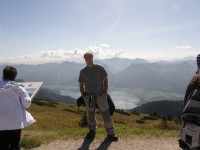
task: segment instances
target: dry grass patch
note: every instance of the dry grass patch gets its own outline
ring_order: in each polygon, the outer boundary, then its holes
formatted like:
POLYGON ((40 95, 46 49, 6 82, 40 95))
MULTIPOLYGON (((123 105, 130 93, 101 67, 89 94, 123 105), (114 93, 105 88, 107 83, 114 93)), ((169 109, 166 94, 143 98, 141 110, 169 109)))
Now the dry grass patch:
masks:
MULTIPOLYGON (((43 143, 47 143, 57 139, 78 138, 84 138, 88 130, 87 128, 83 128, 78 125, 85 112, 85 107, 81 107, 79 112, 77 109, 77 106, 74 104, 70 104, 58 102, 54 102, 46 100, 35 100, 29 110, 36 120, 37 122, 31 126, 23 130, 22 135, 21 146, 27 148, 38 147, 43 143)), ((115 123, 116 131, 119 136, 133 136, 137 135, 146 136, 177 136, 179 133, 179 125, 177 125, 172 121, 167 121, 166 127, 170 128, 161 128, 163 123, 161 119, 145 119, 145 124, 140 124, 136 122, 139 120, 150 117, 146 114, 137 115, 126 113, 115 112, 113 118, 115 123)), ((96 114, 98 126, 97 134, 97 138, 107 135, 104 128, 102 117, 98 111, 96 114)))

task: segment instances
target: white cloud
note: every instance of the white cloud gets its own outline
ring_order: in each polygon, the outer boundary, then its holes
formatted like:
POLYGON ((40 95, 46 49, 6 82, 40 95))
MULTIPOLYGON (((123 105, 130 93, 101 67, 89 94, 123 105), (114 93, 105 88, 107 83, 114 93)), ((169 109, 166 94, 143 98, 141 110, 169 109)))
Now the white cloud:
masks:
POLYGON ((102 44, 99 46, 90 46, 85 50, 83 50, 76 48, 73 50, 62 50, 64 49, 46 51, 42 51, 36 54, 23 56, 18 57, 0 58, 0 62, 3 63, 8 63, 27 64, 36 64, 52 62, 61 62, 65 61, 78 62, 84 62, 83 56, 85 52, 89 51, 93 53, 94 57, 94 59, 106 59, 114 57, 126 57, 126 53, 124 51, 120 50, 121 51, 111 50, 108 44, 102 44))
POLYGON ((193 48, 192 46, 186 45, 180 45, 178 46, 174 46, 176 47, 161 50, 157 51, 151 52, 151 54, 141 55, 138 57, 143 58, 144 58, 148 60, 168 60, 179 59, 191 56, 195 56, 199 53, 197 49, 193 48))
POLYGON ((192 49, 192 47, 188 45, 183 45, 179 46, 176 46, 176 49, 192 49))
POLYGON ((109 45, 107 44, 102 44, 100 45, 102 49, 105 48, 105 49, 109 48, 109 45))
POLYGON ((26 64, 37 64, 53 62, 61 62, 66 61, 83 63, 84 61, 83 56, 85 52, 89 51, 93 53, 94 57, 94 59, 107 59, 115 57, 130 58, 134 59, 135 58, 141 58, 152 61, 161 60, 166 60, 179 59, 185 57, 192 56, 196 56, 199 52, 191 46, 187 45, 182 45, 176 46, 172 48, 154 51, 137 51, 127 52, 123 50, 115 50, 111 49, 109 45, 105 44, 101 44, 100 46, 90 46, 84 50, 76 48, 73 50, 65 50, 61 49, 57 50, 42 51, 36 54, 17 57, 1 58, 0 59, 0 63, 5 63, 26 64))

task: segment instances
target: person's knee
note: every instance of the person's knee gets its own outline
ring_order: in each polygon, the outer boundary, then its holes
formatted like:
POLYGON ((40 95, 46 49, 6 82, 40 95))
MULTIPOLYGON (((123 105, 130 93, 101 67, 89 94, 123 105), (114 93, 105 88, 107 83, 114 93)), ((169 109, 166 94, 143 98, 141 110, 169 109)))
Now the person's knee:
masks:
POLYGON ((110 122, 111 120, 111 118, 109 110, 105 110, 107 111, 103 111, 102 114, 103 118, 105 122, 110 122))

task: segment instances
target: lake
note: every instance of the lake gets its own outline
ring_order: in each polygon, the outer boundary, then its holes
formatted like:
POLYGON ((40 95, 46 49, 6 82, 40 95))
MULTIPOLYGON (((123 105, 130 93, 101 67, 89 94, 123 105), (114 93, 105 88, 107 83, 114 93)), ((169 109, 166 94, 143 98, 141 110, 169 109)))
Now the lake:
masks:
MULTIPOLYGON (((110 95, 116 107, 116 109, 131 109, 137 107, 137 105, 140 101, 140 99, 133 94, 128 93, 121 91, 109 91, 109 95, 110 95)), ((80 97, 80 92, 68 90, 60 90, 61 94, 61 95, 65 95, 70 96, 76 99, 79 97, 80 97)))

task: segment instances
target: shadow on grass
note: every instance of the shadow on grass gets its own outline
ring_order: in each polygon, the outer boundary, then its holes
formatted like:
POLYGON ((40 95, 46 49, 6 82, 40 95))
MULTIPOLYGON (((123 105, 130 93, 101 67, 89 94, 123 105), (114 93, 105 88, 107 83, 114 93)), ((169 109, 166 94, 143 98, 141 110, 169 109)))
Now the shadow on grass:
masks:
POLYGON ((69 109, 65 108, 67 109, 63 109, 63 111, 66 111, 78 114, 82 114, 84 112, 80 111, 76 111, 69 109))
POLYGON ((52 107, 56 107, 57 103, 53 102, 46 102, 36 101, 31 102, 33 103, 40 106, 52 107))
POLYGON ((127 123, 120 121, 114 121, 114 123, 125 124, 127 123))

